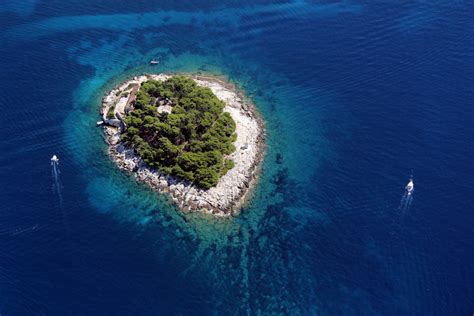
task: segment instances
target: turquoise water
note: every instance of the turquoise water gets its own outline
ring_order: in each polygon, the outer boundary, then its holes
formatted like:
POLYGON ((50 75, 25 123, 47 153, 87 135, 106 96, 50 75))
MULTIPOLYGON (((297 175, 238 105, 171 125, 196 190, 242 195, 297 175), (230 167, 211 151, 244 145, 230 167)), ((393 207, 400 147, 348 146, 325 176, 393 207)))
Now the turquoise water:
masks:
POLYGON ((193 2, 105 1, 97 2, 27 1, 7 1, 0 6, 2 94, 1 140, 2 212, 0 216, 0 312, 5 315, 180 314, 460 315, 474 312, 472 213, 472 128, 474 120, 470 79, 474 76, 471 4, 463 1, 430 3, 405 1, 397 4, 349 1, 237 2, 193 2), (106 154, 106 145, 96 124, 101 97, 117 83, 143 72, 184 72, 216 75, 237 85, 254 102, 266 121, 268 149, 253 199, 237 218, 219 219, 198 214, 182 215, 165 197, 156 194, 116 169, 106 154), (412 169, 416 188, 411 208, 403 210, 397 208, 412 169), (51 174, 49 159, 54 153, 60 157, 60 190, 51 174), (152 58, 160 58, 157 68, 147 65, 152 58))

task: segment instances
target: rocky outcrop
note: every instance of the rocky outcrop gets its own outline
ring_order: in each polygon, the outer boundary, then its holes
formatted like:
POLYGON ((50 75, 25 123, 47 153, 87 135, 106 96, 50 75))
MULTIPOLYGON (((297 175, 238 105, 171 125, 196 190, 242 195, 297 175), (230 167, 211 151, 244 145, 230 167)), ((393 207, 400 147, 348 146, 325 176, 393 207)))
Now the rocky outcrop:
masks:
MULTIPOLYGON (((132 174, 141 182, 145 183, 157 191, 168 194, 178 207, 185 212, 201 211, 219 216, 225 216, 236 215, 249 196, 251 189, 256 185, 265 147, 265 135, 263 122, 253 105, 245 102, 243 96, 231 85, 211 77, 192 76, 199 85, 209 87, 219 99, 223 100, 226 104, 224 111, 229 112, 236 123, 237 140, 235 142, 236 151, 229 156, 234 162, 235 166, 221 177, 217 185, 207 190, 202 189, 189 182, 147 167, 141 158, 130 148, 126 148, 120 141, 121 127, 107 125, 106 121, 104 127, 106 138, 109 144, 109 154, 118 167, 132 174)), ((117 100, 118 96, 131 84, 140 84, 148 79, 165 80, 171 75, 159 74, 161 75, 145 75, 126 81, 103 98, 101 113, 106 113, 117 100)))

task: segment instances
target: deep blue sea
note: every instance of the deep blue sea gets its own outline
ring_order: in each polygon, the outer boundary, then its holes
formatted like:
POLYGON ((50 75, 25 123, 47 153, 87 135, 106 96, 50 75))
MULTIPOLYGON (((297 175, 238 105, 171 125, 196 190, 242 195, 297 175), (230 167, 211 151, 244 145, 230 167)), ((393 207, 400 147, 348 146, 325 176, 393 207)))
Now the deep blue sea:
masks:
POLYGON ((22 315, 473 315, 474 305, 474 2, 466 0, 408 1, 327 0, 261 1, 41 0, 0 0, 0 315, 22 315), (232 81, 253 100, 266 121, 268 144, 262 175, 251 202, 236 219, 224 220, 180 213, 167 201, 116 169, 107 156, 101 130, 96 127, 101 96, 124 78, 146 72, 177 72, 209 73, 232 81), (416 186, 409 206, 398 208, 411 172, 416 186), (53 178, 49 157, 59 155, 59 178, 53 178), (161 61, 157 67, 148 66, 154 56, 161 61))

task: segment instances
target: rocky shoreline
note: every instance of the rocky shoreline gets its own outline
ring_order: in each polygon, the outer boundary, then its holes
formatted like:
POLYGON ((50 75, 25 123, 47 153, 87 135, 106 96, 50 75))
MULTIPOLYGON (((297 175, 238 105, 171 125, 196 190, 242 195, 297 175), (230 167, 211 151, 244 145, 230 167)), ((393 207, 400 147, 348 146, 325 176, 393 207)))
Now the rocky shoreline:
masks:
POLYGON ((166 193, 183 212, 203 212, 222 217, 238 215, 240 209, 250 197, 251 192, 257 182, 265 152, 265 131, 264 122, 253 104, 246 101, 243 94, 232 85, 214 77, 190 75, 199 85, 209 87, 218 98, 225 102, 225 111, 230 113, 236 124, 237 139, 234 143, 236 151, 229 156, 234 162, 235 166, 220 178, 217 185, 207 190, 197 187, 189 182, 147 167, 143 160, 132 149, 125 146, 120 141, 120 134, 127 128, 122 120, 133 108, 132 106, 135 95, 141 83, 150 79, 165 80, 173 75, 163 74, 154 75, 146 74, 125 81, 112 90, 103 98, 100 112, 102 120, 99 124, 103 125, 106 140, 109 145, 108 152, 112 159, 119 168, 135 176, 138 181, 146 184, 161 193, 166 193))

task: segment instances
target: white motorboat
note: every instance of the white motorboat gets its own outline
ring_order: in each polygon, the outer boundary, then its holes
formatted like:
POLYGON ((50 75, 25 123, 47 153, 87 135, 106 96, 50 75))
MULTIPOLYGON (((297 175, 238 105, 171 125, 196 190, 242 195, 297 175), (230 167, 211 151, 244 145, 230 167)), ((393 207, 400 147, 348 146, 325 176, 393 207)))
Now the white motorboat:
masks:
POLYGON ((413 193, 414 189, 414 183, 412 178, 411 177, 408 183, 405 188, 407 193, 409 194, 407 195, 411 195, 413 193))
POLYGON ((56 162, 56 165, 59 161, 59 158, 55 155, 53 155, 53 157, 51 159, 51 165, 54 165, 56 162))

